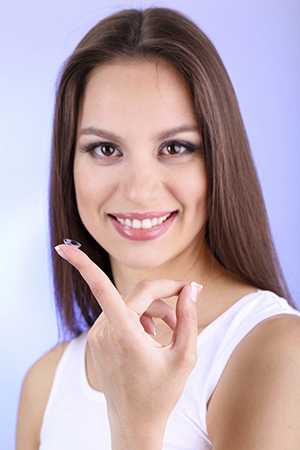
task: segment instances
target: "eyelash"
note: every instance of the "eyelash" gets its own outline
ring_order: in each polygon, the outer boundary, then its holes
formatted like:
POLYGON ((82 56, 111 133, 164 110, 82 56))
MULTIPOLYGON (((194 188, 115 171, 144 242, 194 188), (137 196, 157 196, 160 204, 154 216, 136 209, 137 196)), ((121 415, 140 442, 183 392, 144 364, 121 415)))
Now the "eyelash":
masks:
MULTIPOLYGON (((95 155, 94 151, 96 147, 107 146, 109 146, 115 149, 119 148, 112 143, 110 142, 106 142, 100 141, 102 142, 99 142, 87 144, 82 147, 82 151, 86 152, 91 153, 91 156, 96 159, 107 159, 111 158, 111 155, 104 155, 103 157, 99 156, 95 156, 95 155)), ((200 147, 190 143, 174 140, 165 143, 165 146, 176 145, 178 145, 182 147, 185 147, 185 152, 175 154, 175 158, 176 157, 180 156, 187 153, 192 153, 199 149, 200 147)), ((174 154, 170 154, 170 156, 173 156, 174 154)))

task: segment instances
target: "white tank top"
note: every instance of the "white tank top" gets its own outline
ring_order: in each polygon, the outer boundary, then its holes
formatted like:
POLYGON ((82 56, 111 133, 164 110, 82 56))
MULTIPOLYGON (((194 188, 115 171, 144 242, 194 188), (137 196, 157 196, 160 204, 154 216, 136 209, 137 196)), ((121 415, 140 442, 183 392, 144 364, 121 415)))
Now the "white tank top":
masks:
MULTIPOLYGON (((300 316, 300 312, 289 305, 285 299, 268 290, 257 290, 256 292, 248 294, 235 303, 200 332, 198 336, 198 360, 185 385, 183 392, 169 418, 166 426, 162 450, 205 450, 212 449, 212 444, 208 437, 206 424, 207 404, 233 351, 242 339, 258 324, 269 317, 280 314, 292 314, 300 316)), ((85 350, 87 331, 69 342, 57 366, 51 390, 43 419, 40 436, 40 445, 39 450, 111 450, 111 438, 104 394, 93 389, 88 383, 86 373, 85 350)))

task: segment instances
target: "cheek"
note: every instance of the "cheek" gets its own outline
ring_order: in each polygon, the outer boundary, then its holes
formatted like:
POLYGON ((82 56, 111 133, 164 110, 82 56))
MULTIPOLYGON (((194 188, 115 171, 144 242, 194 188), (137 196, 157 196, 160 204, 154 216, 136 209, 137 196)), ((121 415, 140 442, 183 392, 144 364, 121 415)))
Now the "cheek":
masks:
POLYGON ((74 165, 74 184, 77 206, 79 213, 84 215, 92 210, 96 211, 95 206, 96 202, 101 204, 101 200, 104 195, 103 186, 107 185, 101 181, 101 177, 91 171, 83 161, 81 161, 74 165))
POLYGON ((174 189, 176 190, 176 196, 181 200, 182 204, 197 209, 206 203, 207 193, 207 178, 203 169, 198 167, 193 170, 188 173, 177 174, 176 179, 176 184, 174 189))
POLYGON ((96 193, 96 187, 97 183, 95 182, 95 178, 86 170, 83 164, 81 166, 75 167, 74 174, 74 183, 76 195, 77 200, 80 208, 85 205, 93 201, 93 198, 96 193))
POLYGON ((99 169, 95 168, 95 169, 87 162, 78 158, 78 160, 74 165, 74 184, 76 196, 78 203, 80 209, 85 209, 89 206, 95 207, 95 204, 101 204, 105 198, 108 194, 109 188, 111 185, 109 182, 108 177, 105 177, 105 173, 100 173, 99 169))

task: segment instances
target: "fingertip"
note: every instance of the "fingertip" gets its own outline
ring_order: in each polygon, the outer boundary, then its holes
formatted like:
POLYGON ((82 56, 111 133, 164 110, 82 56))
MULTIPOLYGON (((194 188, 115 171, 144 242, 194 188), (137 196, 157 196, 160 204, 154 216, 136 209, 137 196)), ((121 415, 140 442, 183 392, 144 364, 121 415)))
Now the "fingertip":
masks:
POLYGON ((198 297, 198 295, 203 288, 203 285, 193 281, 190 284, 190 298, 192 302, 197 303, 198 297))

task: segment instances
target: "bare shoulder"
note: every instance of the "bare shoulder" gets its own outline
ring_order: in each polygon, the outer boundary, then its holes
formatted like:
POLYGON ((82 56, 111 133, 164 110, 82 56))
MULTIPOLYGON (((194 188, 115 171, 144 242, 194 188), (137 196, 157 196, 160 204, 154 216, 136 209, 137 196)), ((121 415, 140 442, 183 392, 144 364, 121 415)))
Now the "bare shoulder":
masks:
POLYGON ((18 409, 16 432, 16 450, 37 450, 39 447, 39 438, 42 421, 44 413, 48 400, 54 377, 55 371, 63 352, 69 341, 63 341, 53 347, 44 354, 36 361, 30 367, 25 374, 21 388, 18 409))
POLYGON ((217 450, 221 450, 229 448, 233 450, 242 448, 254 450, 264 448, 265 450, 290 449, 298 448, 300 440, 299 418, 300 390, 299 382, 300 374, 300 316, 289 314, 279 314, 264 320, 255 326, 241 341, 232 354, 212 395, 207 414, 207 428, 210 439, 217 450))

